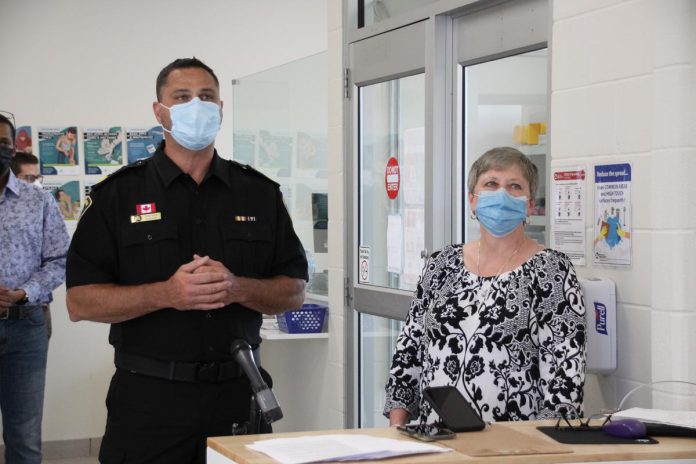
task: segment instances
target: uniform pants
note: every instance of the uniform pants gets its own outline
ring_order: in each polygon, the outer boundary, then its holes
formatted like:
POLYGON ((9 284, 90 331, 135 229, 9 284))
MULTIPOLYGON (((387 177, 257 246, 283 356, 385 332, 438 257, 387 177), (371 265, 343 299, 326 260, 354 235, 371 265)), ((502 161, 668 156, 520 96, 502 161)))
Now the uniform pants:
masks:
POLYGON ((215 383, 198 383, 173 381, 140 375, 117 369, 112 379, 106 401, 108 414, 105 433, 99 455, 101 464, 137 464, 141 463, 158 464, 205 464, 206 437, 231 435, 236 424, 242 424, 248 420, 251 402, 251 390, 247 378, 243 377, 215 383))
POLYGON ((5 446, 5 464, 41 464, 41 433, 48 341, 44 314, 40 305, 34 308, 25 308, 26 314, 21 320, 0 320, 0 412, 2 416, 3 432, 3 439, 5 446))

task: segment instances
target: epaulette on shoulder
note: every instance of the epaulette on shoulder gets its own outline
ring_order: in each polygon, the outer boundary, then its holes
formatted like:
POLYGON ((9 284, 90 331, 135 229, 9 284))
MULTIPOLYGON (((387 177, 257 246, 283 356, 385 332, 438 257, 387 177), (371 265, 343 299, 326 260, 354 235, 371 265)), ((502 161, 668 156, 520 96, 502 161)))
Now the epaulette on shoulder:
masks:
POLYGON ((236 161, 232 160, 226 160, 234 166, 247 172, 255 175, 267 181, 272 183, 277 186, 280 186, 280 184, 264 174, 249 165, 240 163, 236 161))
POLYGON ((147 158, 136 161, 130 164, 124 166, 110 174, 109 175, 92 186, 92 191, 97 190, 110 182, 110 181, 126 172, 129 172, 136 168, 142 167, 146 165, 151 158, 147 158))

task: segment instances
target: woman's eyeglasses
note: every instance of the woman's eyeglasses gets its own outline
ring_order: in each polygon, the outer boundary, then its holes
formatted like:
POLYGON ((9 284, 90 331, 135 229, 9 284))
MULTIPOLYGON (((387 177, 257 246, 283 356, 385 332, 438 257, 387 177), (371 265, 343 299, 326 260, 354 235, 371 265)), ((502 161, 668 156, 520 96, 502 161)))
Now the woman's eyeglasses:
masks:
POLYGON ((568 418, 565 413, 561 413, 555 426, 556 430, 588 431, 589 430, 601 430, 603 426, 611 420, 612 414, 606 414, 602 413, 593 415, 585 419, 577 418, 568 418), (604 419, 600 424, 596 424, 600 419, 604 419), (591 424, 594 420, 595 424, 591 424))

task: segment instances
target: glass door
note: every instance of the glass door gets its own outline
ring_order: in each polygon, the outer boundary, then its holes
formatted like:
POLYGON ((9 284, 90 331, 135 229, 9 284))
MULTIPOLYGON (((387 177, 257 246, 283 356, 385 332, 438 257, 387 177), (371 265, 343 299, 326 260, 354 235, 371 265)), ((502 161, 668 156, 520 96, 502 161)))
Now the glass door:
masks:
POLYGON ((424 74, 419 74, 359 88, 359 226, 360 284, 412 291, 415 287, 422 267, 421 251, 424 245, 424 74))
MULTIPOLYGON (((421 252, 424 248, 424 183, 424 145, 425 80, 423 73, 359 88, 359 127, 358 164, 359 186, 358 215, 359 259, 363 267, 359 268, 359 281, 360 285, 407 291, 409 298, 417 283, 422 267, 421 252)), ((384 403, 384 391, 395 342, 403 322, 362 312, 359 319, 360 385, 360 427, 377 427, 389 424, 382 414, 384 403)))
POLYGON ((534 212, 525 228, 528 235, 543 245, 546 241, 546 155, 548 147, 547 80, 548 50, 544 48, 526 53, 462 67, 464 111, 463 146, 464 152, 463 199, 464 210, 462 215, 466 241, 479 239, 479 226, 476 220, 471 219, 467 198, 466 181, 470 166, 484 153, 493 147, 507 146, 516 148, 529 157, 538 169, 540 182, 537 192, 534 212))

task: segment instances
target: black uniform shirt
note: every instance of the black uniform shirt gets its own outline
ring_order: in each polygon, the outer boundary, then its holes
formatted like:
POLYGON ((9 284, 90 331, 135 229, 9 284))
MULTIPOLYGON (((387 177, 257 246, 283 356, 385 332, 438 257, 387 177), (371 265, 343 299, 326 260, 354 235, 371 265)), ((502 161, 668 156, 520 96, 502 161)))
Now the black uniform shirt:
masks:
MULTIPOLYGON (((236 276, 266 278, 281 275, 307 280, 307 264, 302 244, 295 233, 277 184, 251 168, 221 158, 215 153, 209 172, 199 186, 164 154, 163 142, 152 158, 127 166, 93 187, 88 205, 80 219, 68 253, 66 283, 68 287, 102 283, 133 285, 167 280, 182 264, 192 261, 194 253, 220 261, 236 276)), ((229 346, 232 339, 243 338, 251 344, 260 344, 261 314, 236 303, 222 309, 209 311, 162 309, 134 319, 112 325, 109 340, 116 350, 168 361, 207 361, 229 359, 229 346)))

